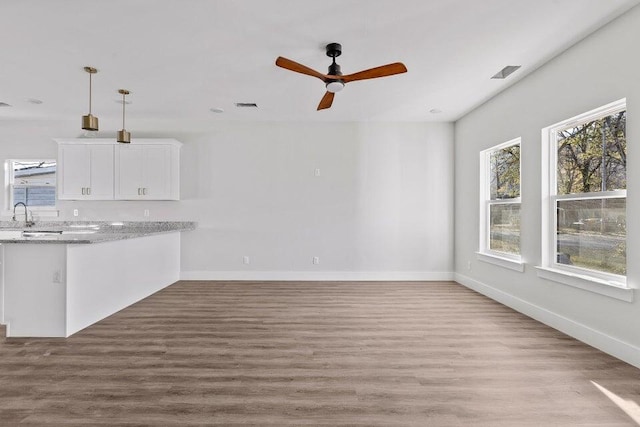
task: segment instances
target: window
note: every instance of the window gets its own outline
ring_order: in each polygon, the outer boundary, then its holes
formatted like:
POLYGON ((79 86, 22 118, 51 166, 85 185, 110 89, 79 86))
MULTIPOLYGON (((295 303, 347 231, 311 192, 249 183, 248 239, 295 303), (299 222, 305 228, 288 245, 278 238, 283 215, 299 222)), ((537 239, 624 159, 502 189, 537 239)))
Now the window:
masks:
POLYGON ((50 209, 55 206, 56 196, 56 160, 9 160, 7 163, 7 192, 6 196, 8 209, 12 209, 15 204, 21 202, 28 206, 30 210, 50 209))
POLYGON ((509 259, 519 262, 521 258, 520 253, 520 205, 521 201, 520 172, 520 137, 481 152, 480 157, 481 184, 480 231, 480 254, 509 259))
POLYGON ((626 171, 627 167, 626 124, 626 100, 621 100, 572 119, 564 121, 545 130, 543 134, 543 142, 549 146, 549 163, 548 202, 543 215, 546 226, 546 239, 543 257, 544 266, 619 286, 626 283, 626 171))

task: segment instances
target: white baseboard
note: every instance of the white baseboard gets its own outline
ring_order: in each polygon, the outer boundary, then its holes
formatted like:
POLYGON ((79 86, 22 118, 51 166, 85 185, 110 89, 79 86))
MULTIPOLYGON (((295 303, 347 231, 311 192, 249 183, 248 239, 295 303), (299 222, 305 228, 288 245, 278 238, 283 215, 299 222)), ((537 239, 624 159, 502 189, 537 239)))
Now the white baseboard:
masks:
POLYGON ((372 272, 368 271, 356 272, 346 271, 181 271, 181 280, 241 280, 264 281, 449 281, 453 280, 454 276, 452 272, 399 271, 372 272))
POLYGON ((598 349, 630 364, 640 368, 640 348, 625 342, 558 314, 509 294, 503 291, 459 273, 455 273, 454 277, 455 281, 469 288, 534 319, 598 349))

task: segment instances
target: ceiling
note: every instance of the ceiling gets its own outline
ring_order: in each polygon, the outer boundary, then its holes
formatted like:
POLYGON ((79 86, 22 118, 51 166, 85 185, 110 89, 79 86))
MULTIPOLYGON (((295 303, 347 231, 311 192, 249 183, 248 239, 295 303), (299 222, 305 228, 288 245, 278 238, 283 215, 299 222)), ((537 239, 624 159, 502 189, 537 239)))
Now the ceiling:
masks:
POLYGON ((120 87, 130 90, 127 121, 128 130, 161 126, 206 126, 221 120, 282 121, 453 121, 520 79, 568 47, 637 4, 639 0, 325 0, 321 2, 306 0, 4 0, 0 5, 0 53, 0 101, 12 106, 0 108, 0 121, 30 118, 77 119, 88 112, 88 76, 82 69, 87 65, 100 69, 94 77, 93 113, 114 129, 121 127, 120 87), (325 89, 320 80, 275 67, 275 57, 283 56, 325 73, 330 61, 323 48, 329 42, 341 42, 344 52, 337 60, 345 74, 401 60, 408 67, 408 73, 385 78, 351 83, 337 95, 331 110, 315 111, 325 89), (505 65, 523 65, 507 80, 489 79, 505 65), (258 109, 237 109, 235 102, 256 102, 258 109), (42 104, 30 104, 29 98, 41 99, 42 104), (212 113, 210 108, 223 108, 224 113, 212 113))

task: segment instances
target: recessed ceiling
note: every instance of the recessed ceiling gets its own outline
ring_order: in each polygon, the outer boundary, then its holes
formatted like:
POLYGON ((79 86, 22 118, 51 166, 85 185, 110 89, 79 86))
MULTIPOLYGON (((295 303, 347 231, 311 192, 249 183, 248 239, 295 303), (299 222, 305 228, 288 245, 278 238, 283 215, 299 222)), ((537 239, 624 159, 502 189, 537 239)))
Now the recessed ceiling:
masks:
POLYGON ((78 119, 88 112, 88 84, 84 65, 100 69, 93 79, 93 112, 103 124, 112 120, 116 129, 120 113, 118 87, 131 89, 126 121, 131 130, 158 126, 206 126, 219 120, 309 121, 448 121, 457 119, 598 28, 638 4, 640 0, 331 0, 319 2, 307 0, 122 0, 100 1, 72 0, 27 0, 3 3, 0 16, 2 64, 0 68, 0 99, 13 107, 0 110, 0 120, 31 118, 78 119), (336 96, 332 109, 316 112, 316 107, 326 88, 318 79, 286 71, 273 65, 280 55, 325 73, 330 62, 324 47, 329 42, 341 42, 344 53, 337 59, 345 74, 401 60, 408 67, 408 74, 351 83, 336 96), (490 80, 497 70, 515 64, 523 66, 506 80, 490 80), (235 102, 257 102, 259 109, 235 109, 235 102), (43 101, 42 106, 26 102, 29 97, 43 101), (222 114, 210 114, 212 106, 224 110, 222 114))

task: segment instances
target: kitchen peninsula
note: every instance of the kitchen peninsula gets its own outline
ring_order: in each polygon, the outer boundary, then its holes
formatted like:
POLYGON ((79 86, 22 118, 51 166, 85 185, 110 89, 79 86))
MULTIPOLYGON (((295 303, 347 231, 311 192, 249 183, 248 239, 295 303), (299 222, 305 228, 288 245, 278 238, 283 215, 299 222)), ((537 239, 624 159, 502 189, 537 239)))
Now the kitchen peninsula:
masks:
POLYGON ((195 222, 60 222, 38 223, 35 227, 17 228, 14 222, 1 222, 0 227, 0 243, 3 271, 3 317, 1 322, 7 324, 7 337, 67 337, 179 280, 180 268, 180 232, 196 229, 195 222))

